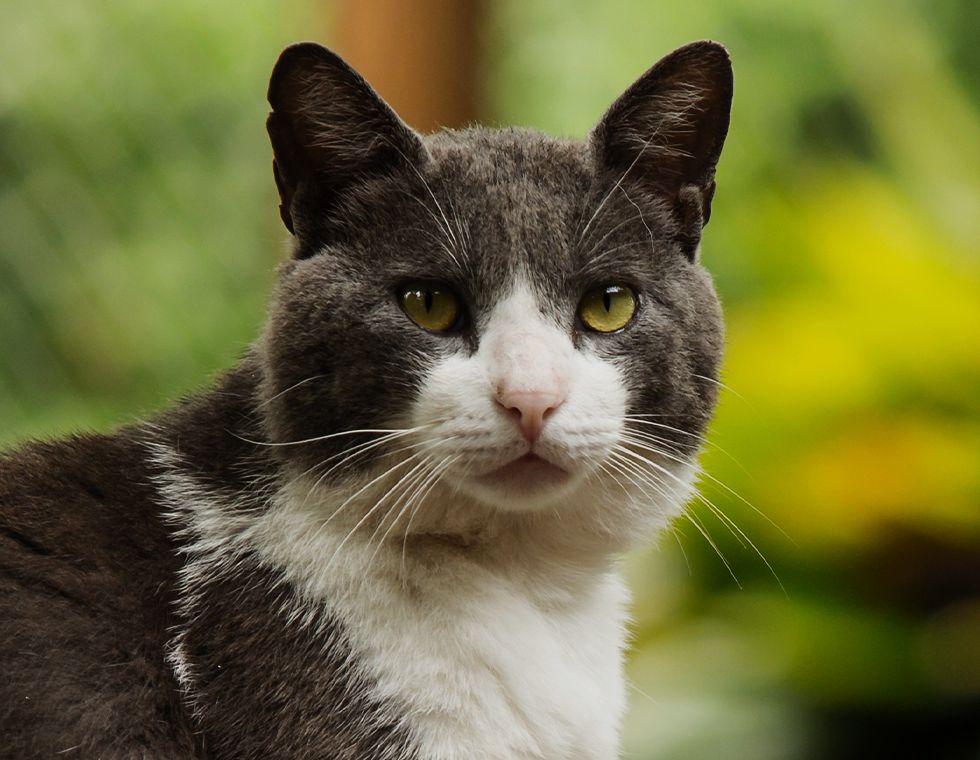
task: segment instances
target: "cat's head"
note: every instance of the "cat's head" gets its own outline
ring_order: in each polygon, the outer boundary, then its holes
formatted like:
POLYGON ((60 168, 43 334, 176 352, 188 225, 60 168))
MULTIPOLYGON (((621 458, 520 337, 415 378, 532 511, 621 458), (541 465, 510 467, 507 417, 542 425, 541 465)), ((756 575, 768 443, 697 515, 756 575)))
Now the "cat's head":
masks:
POLYGON ((528 130, 477 128, 422 136, 409 129, 348 64, 316 44, 299 44, 284 51, 271 77, 269 122, 283 220, 295 239, 294 257, 285 264, 263 345, 266 426, 292 472, 324 487, 363 485, 377 502, 376 478, 386 501, 380 512, 405 521, 435 494, 454 492, 469 512, 602 512, 610 499, 643 505, 664 518, 679 507, 715 400, 722 341, 720 309, 709 277, 698 261, 701 231, 709 216, 716 168, 728 125, 733 79, 727 52, 715 42, 697 42, 675 51, 651 68, 612 105, 585 141, 556 140, 528 130))

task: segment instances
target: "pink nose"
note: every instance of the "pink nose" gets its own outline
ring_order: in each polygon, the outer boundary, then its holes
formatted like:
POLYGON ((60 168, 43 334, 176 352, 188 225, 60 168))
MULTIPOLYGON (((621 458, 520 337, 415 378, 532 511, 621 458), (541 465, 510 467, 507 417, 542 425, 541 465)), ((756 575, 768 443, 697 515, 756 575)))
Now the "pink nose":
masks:
POLYGON ((498 403, 506 409, 514 411, 519 418, 519 423, 524 437, 530 444, 534 443, 541 433, 546 417, 564 401, 564 396, 556 391, 516 390, 500 389, 496 396, 498 403))

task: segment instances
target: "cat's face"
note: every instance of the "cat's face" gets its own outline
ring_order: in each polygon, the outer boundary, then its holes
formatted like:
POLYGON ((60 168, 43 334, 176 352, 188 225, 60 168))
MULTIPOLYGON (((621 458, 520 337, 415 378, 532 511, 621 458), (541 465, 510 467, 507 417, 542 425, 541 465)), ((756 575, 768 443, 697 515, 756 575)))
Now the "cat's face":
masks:
POLYGON ((709 279, 695 255, 713 191, 713 173, 726 128, 732 79, 723 49, 704 42, 677 52, 642 77, 611 109, 586 142, 556 141, 528 131, 475 129, 421 138, 407 129, 347 66, 321 48, 303 45, 286 51, 272 79, 270 123, 285 221, 296 236, 296 257, 283 267, 281 283, 264 342, 268 427, 276 442, 310 441, 280 448, 293 468, 322 483, 378 481, 402 489, 402 504, 424 501, 430 487, 450 486, 474 503, 505 511, 554 510, 619 489, 633 497, 675 493, 686 478, 714 404, 722 341, 720 311, 709 279))

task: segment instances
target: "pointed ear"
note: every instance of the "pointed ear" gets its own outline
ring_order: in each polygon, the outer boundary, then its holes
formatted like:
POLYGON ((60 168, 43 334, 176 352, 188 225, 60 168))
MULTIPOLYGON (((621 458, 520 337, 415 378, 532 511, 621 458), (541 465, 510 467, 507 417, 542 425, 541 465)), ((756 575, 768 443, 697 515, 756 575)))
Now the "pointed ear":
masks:
POLYGON ((326 211, 346 188, 361 179, 390 172, 403 161, 422 162, 426 153, 419 136, 404 123, 359 74, 334 53, 315 43, 299 43, 284 49, 273 70, 267 97, 273 109, 266 122, 274 153, 274 173, 281 200, 280 211, 284 224, 291 233, 301 234, 303 223, 298 214, 299 207, 315 204, 317 212, 326 211))
POLYGON ((644 74, 611 106, 590 137, 596 159, 614 172, 641 183, 674 206, 689 244, 696 247, 702 227, 710 217, 710 206, 715 186, 715 169, 728 129, 733 86, 732 68, 726 48, 716 42, 700 41, 681 47, 658 62, 644 74))

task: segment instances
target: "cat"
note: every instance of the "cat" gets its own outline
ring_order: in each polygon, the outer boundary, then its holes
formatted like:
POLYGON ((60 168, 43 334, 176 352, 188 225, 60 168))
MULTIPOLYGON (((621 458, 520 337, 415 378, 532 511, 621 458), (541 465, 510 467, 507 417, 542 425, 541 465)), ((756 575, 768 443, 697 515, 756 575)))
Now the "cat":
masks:
POLYGON ((709 276, 699 263, 701 233, 709 215, 732 99, 732 69, 725 47, 707 40, 682 47, 655 64, 616 100, 584 141, 553 139, 529 130, 472 128, 423 136, 410 129, 350 66, 316 43, 299 43, 283 51, 270 78, 268 124, 282 219, 293 241, 261 336, 210 389, 116 432, 25 444, 0 458, 0 756, 5 757, 411 760, 607 760, 616 757, 624 697, 623 657, 627 601, 617 560, 677 516, 692 493, 698 450, 713 410, 724 336, 720 308, 709 276))

